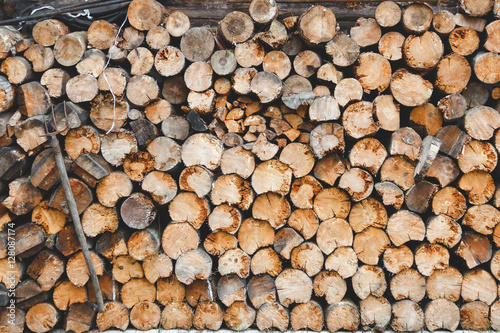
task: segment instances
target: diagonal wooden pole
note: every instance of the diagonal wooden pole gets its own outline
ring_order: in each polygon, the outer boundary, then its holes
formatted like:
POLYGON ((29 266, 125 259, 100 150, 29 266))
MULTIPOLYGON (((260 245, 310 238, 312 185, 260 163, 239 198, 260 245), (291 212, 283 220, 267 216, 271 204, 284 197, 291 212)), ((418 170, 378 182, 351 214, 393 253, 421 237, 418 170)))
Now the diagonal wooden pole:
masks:
POLYGON ((89 273, 91 281, 93 285, 97 301, 98 309, 99 312, 104 312, 104 305, 103 298, 98 278, 89 251, 86 238, 83 231, 76 203, 70 184, 59 142, 57 138, 57 132, 49 133, 46 126, 46 136, 50 136, 50 143, 54 152, 56 164, 58 169, 62 185, 65 193, 66 199, 75 228, 79 240, 89 273))

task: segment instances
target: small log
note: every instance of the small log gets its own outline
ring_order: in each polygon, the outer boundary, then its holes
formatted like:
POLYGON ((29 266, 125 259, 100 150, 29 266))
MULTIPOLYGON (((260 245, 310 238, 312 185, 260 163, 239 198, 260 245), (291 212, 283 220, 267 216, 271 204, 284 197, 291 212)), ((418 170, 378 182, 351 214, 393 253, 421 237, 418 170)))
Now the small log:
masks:
POLYGON ((409 299, 417 303, 421 301, 424 297, 426 293, 426 281, 424 276, 420 274, 417 270, 411 269, 405 269, 398 273, 391 279, 390 286, 390 290, 393 297, 397 300, 405 299, 409 299))
POLYGON ((380 26, 374 18, 368 18, 360 17, 356 22, 354 26, 350 30, 350 35, 353 40, 362 48, 377 44, 380 39, 382 34, 380 26))
POLYGON ((222 276, 219 280, 217 286, 217 295, 219 299, 224 305, 229 307, 232 304, 237 301, 245 301, 246 297, 246 280, 238 277, 234 274, 222 276))
POLYGON ((345 110, 342 117, 342 123, 346 132, 346 134, 354 138, 359 139, 363 137, 375 134, 379 129, 375 122, 373 118, 373 104, 369 102, 361 101, 349 105, 345 110), (363 119, 362 123, 358 120, 363 119))
POLYGON ((5 59, 1 64, 0 71, 6 75, 7 75, 8 79, 11 84, 21 84, 30 79, 32 75, 32 69, 30 63, 26 59, 22 57, 17 56, 15 57, 10 57, 5 59))
POLYGON ((321 251, 317 245, 311 242, 307 242, 301 244, 292 250, 290 258, 291 259, 292 267, 296 269, 301 269, 305 271, 310 277, 317 275, 321 270, 323 266, 324 262, 324 257, 321 251))
POLYGON ((46 239, 45 234, 42 228, 32 223, 26 223, 26 224, 19 226, 14 229, 15 233, 14 240, 16 245, 15 248, 15 256, 21 259, 29 257, 39 252, 43 248, 46 239))
POLYGON ((443 215, 434 216, 427 222, 426 239, 431 243, 440 243, 444 245, 449 248, 453 247, 459 243, 462 236, 462 229, 460 226, 455 220, 448 216, 443 214, 443 215))
POLYGON ((297 231, 307 240, 313 237, 318 229, 319 223, 318 219, 314 213, 313 209, 297 209, 292 212, 289 217, 287 222, 288 226, 292 227, 297 231))
POLYGON ((213 174, 208 170, 201 166, 195 165, 183 169, 180 175, 179 180, 179 185, 181 190, 187 191, 194 192, 201 198, 209 194, 209 193, 212 188, 213 178, 213 174))
POLYGON ((283 226, 290 215, 291 211, 290 204, 286 198, 276 193, 272 192, 267 192, 257 197, 254 202, 252 208, 252 216, 256 219, 264 220, 268 221, 273 228, 278 229, 283 226))
POLYGON ((485 53, 481 52, 476 55, 473 60, 473 68, 477 78, 482 82, 488 84, 494 84, 500 81, 500 72, 494 66, 495 63, 498 63, 499 59, 499 55, 493 52, 489 52, 485 53))
POLYGON ((123 330, 127 329, 129 325, 129 313, 127 308, 121 303, 117 301, 110 301, 104 304, 105 308, 105 311, 97 314, 96 321, 99 330, 104 331, 114 327, 123 330))
POLYGON ((458 185, 461 189, 467 193, 467 198, 470 204, 478 205, 483 204, 487 202, 493 197, 495 189, 492 176, 484 171, 473 171, 463 175, 459 180, 458 185))
POLYGON ((377 139, 371 138, 364 138, 364 139, 357 141, 352 148, 349 153, 349 160, 352 166, 356 167, 360 167, 368 170, 371 174, 375 176, 378 172, 380 168, 385 160, 387 156, 387 152, 384 146, 377 139))
POLYGON ((458 256, 462 258, 468 268, 473 268, 490 260, 492 256, 492 248, 489 239, 485 236, 471 232, 465 232, 460 243, 455 252, 458 256))
POLYGON ((317 297, 324 297, 328 304, 334 304, 340 302, 344 297, 347 291, 347 287, 346 283, 343 279, 337 272, 333 271, 321 271, 314 279, 313 285, 314 293, 317 297))
POLYGON ((284 80, 289 74, 292 68, 292 64, 287 54, 281 51, 272 51, 267 53, 263 60, 263 67, 264 71, 270 72, 276 74, 280 80, 284 80))
POLYGON ((247 286, 248 297, 255 308, 260 308, 263 304, 275 302, 276 300, 276 290, 274 280, 273 278, 266 274, 262 275, 258 275, 251 278, 247 286))
POLYGON ((160 3, 154 0, 135 0, 128 6, 128 19, 131 25, 135 28, 139 30, 149 30, 158 25, 162 22, 164 8, 160 3))
POLYGON ((125 90, 127 84, 129 79, 129 75, 124 69, 120 68, 105 68, 101 74, 98 78, 98 82, 99 90, 104 91, 110 91, 117 95, 122 95, 125 90))
POLYGON ((173 139, 184 140, 188 137, 189 133, 189 124, 187 120, 183 116, 170 115, 163 120, 162 125, 162 132, 165 136, 173 139))
POLYGON ((223 255, 226 251, 237 248, 238 241, 236 237, 224 231, 217 231, 209 234, 205 239, 203 243, 204 249, 210 254, 215 256, 219 256, 223 255))
POLYGON ((139 192, 135 192, 128 197, 122 204, 120 210, 120 215, 124 223, 128 226, 134 229, 144 229, 152 223, 156 217, 156 209, 153 202, 149 197, 144 194, 139 192))
POLYGON ((439 35, 434 32, 426 31, 420 36, 416 36, 410 35, 405 41, 403 47, 403 54, 406 64, 410 67, 417 70, 427 70, 436 66, 443 55, 444 47, 440 38, 439 35))
POLYGON ((483 204, 481 205, 473 206, 469 208, 463 218, 462 224, 470 227, 477 232, 486 235, 492 234, 494 229, 499 222, 500 224, 500 212, 494 207, 488 204, 483 204))
POLYGON ((360 101, 363 96, 363 87, 357 79, 353 78, 345 78, 339 82, 335 88, 334 93, 335 98, 339 104, 344 107, 351 102, 356 101, 360 101))
POLYGON ((215 296, 217 291, 216 286, 213 280, 207 279, 209 280, 195 280, 190 284, 186 286, 186 299, 189 305, 193 307, 197 306, 200 303, 206 301, 214 301, 214 294, 215 296))
POLYGON ((310 302, 297 305, 292 311, 290 315, 290 322, 293 330, 308 329, 315 331, 319 331, 323 328, 324 322, 323 312, 321 307, 318 303, 314 301, 310 301, 310 302))
POLYGON ((469 0, 460 0, 460 7, 465 13, 474 17, 478 17, 485 16, 492 8, 494 4, 493 0, 487 0, 483 2, 477 3, 475 1, 469 0))
POLYGON ((376 265, 378 263, 380 255, 384 252, 386 248, 390 246, 390 241, 388 236, 383 230, 370 226, 364 230, 360 233, 355 235, 353 242, 353 248, 357 255, 359 260, 366 264, 372 265, 376 265))
POLYGON ((132 182, 128 176, 124 172, 115 171, 110 173, 106 176, 100 180, 96 188, 96 194, 100 204, 106 207, 115 207, 118 201, 122 198, 126 198, 131 195, 133 188, 132 182))
POLYGON ((389 61, 383 56, 379 54, 371 52, 365 52, 360 55, 354 68, 354 75, 363 87, 365 92, 368 92, 372 90, 378 90, 380 93, 388 88, 391 80, 391 67, 389 61))
POLYGON ((360 323, 360 314, 357 305, 353 302, 347 299, 345 299, 340 302, 331 305, 327 308, 325 312, 326 320, 326 326, 330 332, 334 332, 342 330, 353 331, 353 332, 357 330, 360 323))
POLYGON ((453 331, 458 327, 460 321, 460 317, 459 310, 458 306, 446 299, 438 299, 430 302, 427 306, 425 310, 425 322, 427 329, 431 331, 431 332, 441 328, 453 331))
POLYGON ((224 313, 223 319, 225 323, 229 329, 239 331, 248 329, 252 325, 254 321, 256 316, 256 312, 251 306, 247 305, 245 301, 236 301, 229 306, 224 313))
POLYGON ((69 67, 77 64, 83 57, 87 47, 87 40, 88 42, 87 32, 79 31, 81 32, 75 32, 69 33, 61 37, 55 42, 54 49, 54 56, 57 62, 63 66, 69 67))
POLYGON ((454 93, 449 95, 442 98, 438 103, 438 108, 442 113, 445 121, 449 121, 461 118, 464 116, 467 108, 467 102, 464 96, 458 93, 454 93))
POLYGON ((278 295, 280 303, 285 306, 288 306, 293 303, 306 303, 310 301, 313 288, 313 284, 310 278, 303 271, 294 269, 284 269, 277 277, 275 281, 278 295))
POLYGON ((332 186, 334 185, 336 181, 346 170, 343 160, 336 154, 330 154, 317 160, 316 165, 314 169, 314 176, 318 179, 332 186))
POLYGON ((272 328, 275 328, 281 331, 286 331, 288 327, 289 323, 289 314, 287 310, 281 304, 274 302, 270 302, 262 305, 257 312, 256 323, 259 330, 268 330, 272 328))
POLYGON ((44 250, 39 252, 28 267, 26 273, 38 283, 42 291, 47 291, 53 288, 55 284, 64 272, 64 263, 62 257, 55 252, 48 250, 44 250))
MULTIPOLYGON (((322 159, 329 153, 334 152, 344 152, 345 146, 343 127, 336 123, 323 123, 314 128, 311 132, 310 136, 310 140, 309 144, 317 158, 322 159)), ((340 173, 341 166, 334 168, 334 174, 344 173, 345 169, 340 173)), ((329 162, 336 162, 334 158, 334 161, 329 162)), ((333 183, 335 180, 333 178, 333 183)), ((321 179, 321 177, 317 177, 321 179)))
POLYGON ((383 256, 383 264, 385 269, 390 272, 394 274, 398 274, 400 272, 413 266, 414 257, 412 251, 405 245, 397 247, 390 247, 385 250, 383 256))
POLYGON ((288 38, 287 30, 284 24, 277 20, 273 20, 267 30, 256 34, 254 37, 255 38, 266 44, 272 48, 275 49, 281 48, 286 42, 288 38))
POLYGON ((223 312, 220 306, 217 302, 211 301, 205 301, 198 304, 195 311, 193 319, 193 325, 196 329, 201 330, 218 330, 221 326, 223 322, 223 312))
MULTIPOLYGON (((290 198, 294 206, 303 209, 313 209, 313 199, 323 188, 317 179, 308 175, 301 178, 296 179, 293 183, 290 192, 290 198)), ((296 221, 299 225, 304 223, 305 225, 310 219, 312 223, 314 223, 311 219, 312 217, 308 218, 303 221, 296 221)))
POLYGON ((95 20, 90 26, 87 31, 89 44, 97 49, 104 50, 108 49, 114 45, 116 37, 118 33, 118 29, 117 25, 108 22, 104 20, 95 20))
POLYGON ((382 181, 388 181, 392 182, 398 186, 405 191, 409 189, 413 186, 414 182, 414 178, 413 177, 415 168, 413 163, 405 157, 401 156, 389 156, 385 161, 381 168, 380 172, 380 176, 382 181))
POLYGON ((375 18, 378 24, 382 27, 394 27, 400 22, 401 18, 402 12, 398 4, 392 1, 382 1, 377 7, 375 11, 375 18))
POLYGON ((96 312, 91 303, 77 303, 70 306, 67 315, 66 314, 64 329, 67 331, 72 331, 76 333, 82 333, 88 331, 92 327, 94 320, 96 316, 96 312))
POLYGON ((242 43, 246 41, 250 38, 254 31, 254 25, 252 20, 250 16, 242 12, 237 11, 233 11, 226 15, 218 24, 218 32, 224 40, 231 44, 236 43, 242 43))
POLYGON ((70 31, 68 27, 62 22, 58 20, 54 19, 47 19, 37 23, 33 28, 32 35, 36 43, 45 46, 50 46, 54 45, 59 38, 69 33, 70 31))
POLYGON ((163 305, 174 304, 185 300, 186 292, 186 287, 178 281, 178 280, 174 274, 166 278, 161 278, 157 280, 157 300, 163 305))
MULTIPOLYGON (((150 103, 158 98, 159 94, 159 88, 157 83, 155 79, 150 76, 146 75, 138 75, 131 78, 127 85, 126 92, 127 99, 133 104, 143 107, 150 103)), ((161 50, 157 55, 160 54, 161 50)))
POLYGON ((235 55, 237 61, 240 66, 246 68, 251 67, 255 67, 261 65, 264 59, 265 54, 264 47, 256 40, 252 39, 252 40, 242 43, 237 44, 234 51, 235 55))
POLYGON ((436 185, 426 181, 422 181, 417 183, 408 190, 405 201, 407 206, 409 210, 419 213, 423 213, 426 212, 431 202, 434 195, 440 188, 436 185))
POLYGON ((48 332, 48 331, 52 330, 57 323, 59 321, 60 317, 59 313, 55 307, 49 303, 41 303, 32 307, 27 311, 26 316, 26 326, 32 331, 36 333, 48 332))
POLYGON ((381 203, 376 200, 372 198, 368 198, 359 202, 352 206, 351 211, 349 215, 349 224, 354 232, 358 233, 370 226, 381 228, 385 228, 387 224, 387 213, 384 207, 381 203))
POLYGON ((358 269, 358 261, 357 256, 352 247, 342 246, 335 249, 333 253, 325 260, 325 269, 338 272, 340 276, 344 279, 353 276, 358 269))
POLYGON ((164 329, 190 329, 193 323, 193 312, 191 308, 187 304, 183 302, 174 302, 166 305, 162 312, 161 323, 162 323, 161 327, 164 329))
POLYGON ((383 297, 376 297, 371 295, 366 298, 360 301, 359 306, 360 310, 361 324, 364 329, 371 327, 377 328, 381 329, 388 326, 391 319, 391 305, 387 299, 383 297))
POLYGON ((301 244, 304 240, 294 229, 290 228, 283 228, 277 232, 275 236, 273 247, 276 252, 286 259, 290 259, 292 249, 301 244))
POLYGON ((340 218, 331 218, 324 221, 320 225, 316 237, 316 241, 319 247, 324 253, 328 255, 338 248, 344 246, 352 246, 353 239, 353 235, 352 230, 349 224, 344 220, 340 218))
POLYGON ((280 97, 282 90, 282 83, 280 79, 275 73, 269 72, 264 71, 262 72, 258 72, 252 79, 250 86, 252 92, 256 94, 259 98, 261 103, 269 103, 275 100, 280 97))
POLYGON ((141 261, 145 260, 151 256, 158 254, 160 245, 159 237, 155 229, 150 228, 134 232, 130 237, 127 244, 128 250, 129 255, 136 260, 141 261))
POLYGON ((371 295, 377 297, 381 297, 385 292, 387 288, 387 284, 382 268, 375 266, 365 265, 360 267, 356 273, 352 276, 353 289, 356 294, 360 299, 364 299, 371 295))
POLYGON ((414 3, 407 7, 403 12, 402 22, 405 29, 408 33, 420 35, 429 29, 431 25, 434 15, 432 9, 427 5, 423 3, 414 3))
MULTIPOLYGON (((85 260, 83 256, 83 252, 79 252, 69 258, 66 266, 66 272, 70 281, 76 286, 84 286, 89 280, 89 275, 87 266, 85 260)), ((102 259, 94 252, 90 252, 91 258, 97 275, 102 275, 104 268, 104 263, 102 259)))
POLYGON ((446 248, 438 244, 431 244, 425 243, 418 246, 415 253, 415 263, 418 270, 422 275, 426 276, 430 276, 434 270, 439 269, 443 269, 449 265, 450 254, 446 248))
POLYGON ((208 279, 210 276, 212 265, 212 260, 208 254, 202 249, 198 248, 199 249, 192 250, 185 252, 178 257, 175 267, 175 273, 180 282, 187 284, 191 284, 195 279, 208 279))
MULTIPOLYGON (((264 248, 257 251, 253 256, 251 262, 251 270, 254 275, 265 273, 270 275, 274 277, 280 273, 282 269, 282 263, 280 258, 278 254, 271 248, 264 248)), ((259 307, 254 304, 254 305, 257 309, 259 307)))
POLYGON ((165 26, 169 34, 174 37, 181 37, 185 32, 189 30, 190 26, 190 21, 187 15, 180 11, 174 11, 167 18, 165 26))
POLYGON ((32 67, 34 72, 43 72, 49 70, 54 64, 54 53, 51 48, 42 46, 38 44, 34 44, 29 46, 24 53, 24 57, 31 62, 32 67))
POLYGON ((226 204, 222 204, 215 207, 211 213, 208 218, 208 222, 209 226, 212 231, 219 231, 219 230, 233 234, 237 232, 242 221, 242 214, 237 208, 230 206, 226 204))
POLYGON ((386 181, 376 183, 374 187, 377 192, 380 196, 384 205, 392 206, 396 209, 400 209, 404 201, 404 193, 396 184, 386 181))
POLYGON ((337 70, 333 64, 329 63, 325 63, 318 69, 317 74, 317 78, 324 81, 331 82, 337 84, 343 79, 343 74, 341 71, 337 70))
POLYGON ((158 305, 152 302, 144 301, 137 304, 131 309, 130 314, 130 323, 136 328, 140 330, 148 330, 156 328, 160 324, 161 311, 158 305))
POLYGON ((124 284, 121 290, 121 299, 126 308, 130 309, 139 303, 145 301, 154 302, 156 298, 156 287, 143 278, 134 278, 124 284))
POLYGON ((390 61, 395 61, 403 59, 403 45, 405 41, 405 35, 395 31, 391 31, 384 34, 380 39, 378 45, 378 49, 379 53, 383 55, 386 59, 390 61))
POLYGON ((435 215, 445 214, 456 220, 460 219, 465 213, 467 209, 466 204, 466 200, 464 196, 457 189, 453 187, 445 187, 436 193, 433 198, 432 205, 432 209, 435 215))
POLYGON ((75 229, 73 225, 68 225, 60 230, 57 235, 55 246, 57 250, 67 257, 75 253, 81 249, 76 233, 75 229))
POLYGON ((173 259, 177 259, 181 254, 190 250, 194 250, 198 247, 199 239, 198 233, 196 231, 189 223, 170 223, 165 229, 162 236, 162 247, 164 251, 169 257, 173 259), (186 241, 180 242, 186 235, 190 236, 184 239, 190 241, 188 242, 186 241))
POLYGON ((123 161, 123 168, 128 177, 133 181, 139 182, 143 181, 144 177, 154 169, 154 162, 153 158, 149 152, 140 151, 138 152, 132 152, 127 155, 126 156, 123 161))
POLYGON ((65 149, 68 155, 72 160, 76 160, 79 156, 85 153, 90 153, 97 154, 100 149, 100 141, 99 134, 95 128, 87 125, 81 127, 72 129, 68 132, 65 139, 65 149))
POLYGON ((485 330, 490 327, 489 314, 489 306, 482 302, 477 301, 466 303, 460 307, 460 325, 466 329, 485 330))
POLYGON ((493 303, 496 298, 497 294, 496 282, 492 275, 486 271, 480 269, 476 269, 465 274, 462 285, 461 295, 464 301, 469 302, 476 301, 480 301, 490 305, 493 303))
POLYGON ((410 300, 404 300, 396 302, 392 306, 392 313, 391 328, 396 331, 401 332, 405 332, 406 330, 410 330, 415 331, 422 330, 424 326, 424 312, 420 306, 417 303, 410 300))
POLYGON ((325 43, 331 40, 335 35, 336 18, 334 14, 330 9, 316 5, 305 11, 300 17, 298 23, 298 30, 301 36, 308 45, 316 46, 325 43))
POLYGON ((432 94, 433 88, 432 84, 418 75, 414 74, 403 68, 404 69, 399 69, 393 74, 391 82, 391 92, 396 100, 405 106, 418 106, 427 102, 432 94))
POLYGON ((144 179, 141 185, 143 191, 148 192, 156 203, 163 205, 173 200, 177 193, 177 185, 174 179, 169 174, 158 171, 151 171, 144 179))
POLYGON ((137 278, 144 278, 144 272, 142 267, 140 263, 127 254, 126 254, 115 257, 113 261, 113 267, 112 272, 113 278, 120 283, 124 284, 132 279, 137 278))
POLYGON ((210 214, 210 208, 207 200, 203 198, 199 198, 195 193, 188 192, 184 192, 177 195, 171 202, 169 206, 169 214, 173 221, 180 222, 189 222, 195 229, 199 229, 210 214))
MULTIPOLYGON (((171 138, 165 137, 160 136, 153 139, 147 146, 147 150, 152 157, 154 162, 154 169, 161 171, 169 171, 175 168, 180 164, 181 160, 181 146, 171 138)), ((149 134, 153 134, 150 131, 149 134)))
POLYGON ((370 195, 373 190, 373 179, 371 175, 366 171, 362 169, 358 168, 352 168, 345 172, 340 178, 338 186, 348 192, 352 200, 356 202, 360 201, 366 198, 370 195))
POLYGON ((347 217, 351 207, 350 199, 347 192, 339 188, 328 188, 320 191, 315 198, 314 203, 314 210, 320 220, 324 221, 335 217, 343 219, 347 217))
POLYGON ((66 280, 60 282, 54 289, 52 298, 55 306, 60 310, 66 311, 72 304, 82 303, 86 302, 88 298, 86 290, 83 286, 76 286, 70 281, 66 280))
POLYGON ((154 63, 154 57, 152 53, 146 48, 142 47, 138 47, 128 54, 127 58, 131 66, 130 73, 132 75, 144 75, 149 73, 153 67, 154 63))
POLYGON ((2 205, 15 215, 23 215, 31 211, 41 202, 42 198, 42 193, 38 189, 33 186, 27 177, 22 177, 14 180, 9 183, 9 196, 3 200, 2 205))
POLYGON ((462 274, 455 268, 451 267, 446 267, 442 269, 436 269, 427 279, 427 291, 428 297, 432 300, 441 299, 446 299, 456 303, 460 296, 463 278, 462 274))

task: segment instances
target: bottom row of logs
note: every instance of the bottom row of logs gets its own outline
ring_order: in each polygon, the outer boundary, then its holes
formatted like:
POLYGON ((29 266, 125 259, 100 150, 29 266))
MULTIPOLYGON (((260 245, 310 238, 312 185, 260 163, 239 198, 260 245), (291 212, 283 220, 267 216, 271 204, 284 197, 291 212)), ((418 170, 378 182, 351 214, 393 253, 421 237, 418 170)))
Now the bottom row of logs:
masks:
MULTIPOLYGON (((290 312, 282 305, 276 302, 265 302, 257 311, 244 301, 235 301, 224 311, 217 302, 204 300, 199 302, 194 310, 185 302, 170 302, 161 310, 159 305, 151 301, 140 301, 129 310, 123 303, 116 301, 107 301, 104 313, 96 313, 95 306, 88 302, 70 304, 63 325, 64 331, 84 332, 90 330, 95 320, 100 332, 114 327, 125 331, 131 323, 138 330, 163 329, 178 329, 219 330, 224 322, 227 328, 238 331, 250 328, 254 323, 259 330, 276 329, 282 331, 289 329, 320 331, 326 327, 331 332, 344 330, 353 331, 360 329, 376 328, 407 332, 411 331, 444 329, 454 331, 460 324, 463 329, 484 330, 492 328, 496 330, 500 328, 500 300, 490 306, 480 301, 464 303, 460 308, 454 303, 446 299, 431 300, 423 310, 416 302, 407 299, 395 302, 392 306, 386 298, 371 295, 359 302, 359 306, 347 299, 329 306, 325 312, 316 301, 298 304, 290 312)), ((3 331, 9 308, 0 309, 0 332, 22 332, 25 324, 32 332, 47 332, 56 326, 61 319, 57 308, 49 303, 39 303, 29 309, 26 314, 21 310, 15 309, 15 325, 7 325, 7 331, 3 331)))

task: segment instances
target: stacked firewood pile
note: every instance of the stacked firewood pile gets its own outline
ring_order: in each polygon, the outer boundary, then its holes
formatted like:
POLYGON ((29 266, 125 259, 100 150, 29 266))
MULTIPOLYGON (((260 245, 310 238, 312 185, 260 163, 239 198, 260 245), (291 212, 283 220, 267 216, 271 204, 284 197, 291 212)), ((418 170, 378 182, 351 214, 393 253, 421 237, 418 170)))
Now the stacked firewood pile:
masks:
POLYGON ((46 332, 59 329, 81 333, 93 329, 191 329, 328 330, 389 329, 400 331, 474 329, 500 329, 500 303, 497 299, 500 276, 500 201, 498 159, 500 129, 500 0, 460 0, 460 12, 434 11, 423 2, 402 7, 391 1, 381 2, 372 18, 360 18, 349 31, 339 31, 333 11, 317 4, 298 16, 277 17, 279 6, 274 0, 252 0, 247 12, 230 12, 215 28, 191 26, 185 13, 169 10, 155 0, 133 0, 122 26, 95 20, 87 31, 70 31, 63 22, 50 18, 34 25, 31 39, 8 27, 0 27, 0 167, 0 232, 0 332, 46 332), (83 227, 105 301, 105 311, 98 314, 94 291, 66 201, 47 132, 58 137, 83 227), (16 304, 14 319, 8 306, 14 296, 16 304))

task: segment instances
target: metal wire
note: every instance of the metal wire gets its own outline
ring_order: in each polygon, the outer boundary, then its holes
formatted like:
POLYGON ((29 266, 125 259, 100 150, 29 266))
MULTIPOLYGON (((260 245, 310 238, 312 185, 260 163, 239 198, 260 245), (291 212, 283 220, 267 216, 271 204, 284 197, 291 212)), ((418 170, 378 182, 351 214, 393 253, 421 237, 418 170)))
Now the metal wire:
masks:
POLYGON ((5 20, 0 20, 0 25, 9 25, 32 20, 36 20, 54 17, 55 15, 62 14, 89 9, 99 8, 100 7, 129 2, 132 0, 91 0, 83 4, 71 5, 54 9, 43 13, 32 15, 27 15, 5 20))

